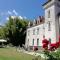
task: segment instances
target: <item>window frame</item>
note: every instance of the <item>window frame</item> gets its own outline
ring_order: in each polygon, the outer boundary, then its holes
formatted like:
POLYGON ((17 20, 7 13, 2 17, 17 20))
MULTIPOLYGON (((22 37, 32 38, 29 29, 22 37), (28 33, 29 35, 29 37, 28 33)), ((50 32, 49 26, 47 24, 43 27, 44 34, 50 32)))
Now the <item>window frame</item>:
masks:
POLYGON ((48 12, 48 18, 50 18, 50 9, 48 12))
POLYGON ((39 27, 37 27, 37 35, 39 35, 39 27))
POLYGON ((48 31, 51 31, 51 21, 48 21, 48 31))
POLYGON ((33 35, 35 35, 35 29, 33 29, 33 35))
POLYGON ((39 38, 37 38, 37 46, 39 46, 39 38))
POLYGON ((32 44, 34 47, 34 40, 33 38, 32 44))

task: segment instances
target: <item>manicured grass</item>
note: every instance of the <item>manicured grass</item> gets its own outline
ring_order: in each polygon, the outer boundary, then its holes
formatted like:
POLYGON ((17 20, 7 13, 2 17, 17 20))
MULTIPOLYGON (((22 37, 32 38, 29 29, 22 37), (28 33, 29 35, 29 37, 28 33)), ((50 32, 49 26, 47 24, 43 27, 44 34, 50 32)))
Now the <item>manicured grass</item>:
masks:
POLYGON ((17 49, 13 48, 0 48, 0 60, 32 60, 33 56, 23 53, 20 52, 20 53, 15 50, 17 49))

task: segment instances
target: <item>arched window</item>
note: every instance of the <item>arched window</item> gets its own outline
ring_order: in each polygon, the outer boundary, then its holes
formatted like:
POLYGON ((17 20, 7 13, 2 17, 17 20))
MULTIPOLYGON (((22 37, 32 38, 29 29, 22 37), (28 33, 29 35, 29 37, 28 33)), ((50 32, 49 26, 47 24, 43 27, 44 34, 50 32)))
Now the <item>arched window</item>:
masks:
POLYGON ((51 31, 51 21, 48 21, 48 31, 51 31))
POLYGON ((32 44, 34 47, 34 40, 33 38, 32 44))
POLYGON ((50 9, 48 12, 48 18, 50 18, 50 9))
POLYGON ((39 46, 39 37, 37 40, 37 46, 39 46))
POLYGON ((37 29, 37 36, 39 33, 39 26, 37 29))

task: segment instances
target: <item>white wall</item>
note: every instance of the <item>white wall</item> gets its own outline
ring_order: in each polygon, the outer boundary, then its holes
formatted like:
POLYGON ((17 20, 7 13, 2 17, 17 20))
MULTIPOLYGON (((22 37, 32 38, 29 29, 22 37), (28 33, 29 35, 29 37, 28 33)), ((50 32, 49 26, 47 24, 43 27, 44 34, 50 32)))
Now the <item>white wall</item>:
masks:
MULTIPOLYGON (((33 27, 27 29, 27 31, 26 42, 29 38, 29 46, 32 46, 32 42, 34 38, 34 46, 37 46, 37 40, 39 37, 39 46, 42 46, 43 34, 44 34, 43 29, 43 24, 33 27), (39 34, 37 36, 37 28, 39 28, 39 34), (33 35, 33 29, 35 29, 35 35, 33 35), (30 31, 30 35, 28 37, 28 29, 30 31)), ((26 44, 28 44, 27 41, 26 44)))
POLYGON ((51 43, 55 43, 56 41, 56 30, 55 26, 56 28, 55 23, 55 6, 53 5, 49 7, 50 8, 45 9, 45 26, 46 24, 45 29, 45 35, 47 39, 51 38, 51 43), (48 21, 51 21, 51 31, 48 31, 48 21), (48 12, 50 9, 50 18, 48 18, 48 12))
POLYGON ((60 23, 59 23, 58 19, 59 20, 59 18, 58 18, 58 13, 60 13, 60 2, 57 1, 55 5, 55 19, 56 19, 56 38, 57 38, 57 42, 59 39, 58 38, 59 37, 59 28, 60 26, 59 25, 60 23), (59 23, 59 24, 58 24, 59 23))
MULTIPOLYGON (((39 38, 39 46, 42 46, 43 34, 45 34, 45 37, 47 39, 51 38, 51 43, 54 43, 58 41, 58 37, 59 37, 59 26, 58 26, 58 18, 57 18, 57 15, 60 12, 60 7, 57 7, 57 4, 54 4, 54 1, 56 2, 56 0, 53 0, 50 4, 48 4, 45 6, 45 23, 44 23, 44 26, 45 26, 45 31, 43 30, 43 24, 34 27, 31 27, 27 29, 27 34, 28 34, 28 30, 30 30, 30 36, 29 36, 28 35, 26 36, 26 45, 32 46, 32 40, 35 39, 34 45, 36 46, 37 45, 37 38, 39 38), (51 31, 48 31, 48 21, 51 21, 51 31), (36 31, 37 31, 37 27, 39 27, 40 29, 39 29, 39 35, 36 34, 36 31), (50 10, 50 18, 48 18, 48 11, 50 10), (35 35, 33 35, 33 29, 35 29, 35 35), (27 42, 29 38, 29 44, 27 42), (50 4, 52 4, 51 6, 50 4), (49 5, 50 5, 50 6, 49 5), (49 6, 49 7, 48 6, 49 6), (47 7, 47 8, 46 8, 47 7)), ((58 2, 60 4, 59 2, 58 2)))

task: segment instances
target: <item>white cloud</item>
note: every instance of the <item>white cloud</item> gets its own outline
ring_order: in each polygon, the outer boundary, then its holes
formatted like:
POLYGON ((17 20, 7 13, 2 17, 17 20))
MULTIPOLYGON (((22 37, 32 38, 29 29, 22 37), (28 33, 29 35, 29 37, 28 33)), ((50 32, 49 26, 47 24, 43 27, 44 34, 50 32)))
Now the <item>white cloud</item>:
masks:
POLYGON ((7 17, 6 20, 9 20, 9 17, 7 17))
POLYGON ((5 16, 3 15, 7 16, 12 15, 10 16, 14 15, 17 16, 18 14, 19 13, 15 11, 17 10, 11 10, 13 11, 8 10, 7 12, 2 12, 1 11, 0 16, 5 16))
POLYGON ((9 13, 7 14, 12 15, 12 12, 10 11, 7 12, 9 13))
POLYGON ((21 19, 23 19, 23 17, 21 16, 18 17, 21 19))
POLYGON ((17 15, 19 14, 15 11, 17 10, 13 10, 13 12, 16 16, 17 15))

